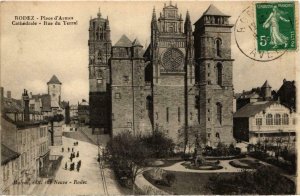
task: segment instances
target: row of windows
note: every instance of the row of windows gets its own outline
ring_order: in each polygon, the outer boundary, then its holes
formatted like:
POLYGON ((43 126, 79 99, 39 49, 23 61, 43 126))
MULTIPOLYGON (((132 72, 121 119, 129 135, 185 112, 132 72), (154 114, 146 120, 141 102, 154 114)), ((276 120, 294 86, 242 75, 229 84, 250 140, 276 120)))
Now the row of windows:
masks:
MULTIPOLYGON (((281 114, 275 114, 273 119, 273 115, 271 114, 267 114, 266 117, 266 125, 289 125, 289 115, 287 114, 279 115, 281 114)), ((262 118, 256 118, 256 125, 262 125, 262 121, 263 122, 262 118)))

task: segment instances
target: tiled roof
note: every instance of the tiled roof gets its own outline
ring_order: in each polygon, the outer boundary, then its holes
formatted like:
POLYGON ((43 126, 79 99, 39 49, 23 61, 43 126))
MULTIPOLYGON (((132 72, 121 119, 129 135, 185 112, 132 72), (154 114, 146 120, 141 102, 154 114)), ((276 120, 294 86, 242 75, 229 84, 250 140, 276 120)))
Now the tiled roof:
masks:
POLYGON ((271 105, 276 103, 278 102, 272 101, 260 101, 258 102, 250 103, 246 105, 240 109, 235 113, 233 117, 236 118, 249 117, 253 116, 258 113, 264 110, 271 105))
POLYGON ((6 146, 2 144, 1 145, 1 165, 3 165, 9 162, 10 161, 15 159, 19 157, 20 155, 20 154, 12 150, 6 146))
POLYGON ((4 98, 3 100, 3 104, 1 108, 2 112, 7 113, 21 113, 25 110, 24 109, 21 104, 21 101, 11 98, 4 98))
POLYGON ((57 75, 53 75, 51 79, 50 78, 49 82, 46 83, 48 84, 62 84, 58 79, 56 76, 57 75))
POLYGON ((212 4, 211 4, 208 8, 203 14, 203 15, 207 15, 220 16, 230 16, 223 13, 217 8, 212 4))
POLYGON ((131 47, 132 46, 132 42, 130 40, 126 35, 122 35, 122 36, 119 40, 114 46, 117 47, 131 47))

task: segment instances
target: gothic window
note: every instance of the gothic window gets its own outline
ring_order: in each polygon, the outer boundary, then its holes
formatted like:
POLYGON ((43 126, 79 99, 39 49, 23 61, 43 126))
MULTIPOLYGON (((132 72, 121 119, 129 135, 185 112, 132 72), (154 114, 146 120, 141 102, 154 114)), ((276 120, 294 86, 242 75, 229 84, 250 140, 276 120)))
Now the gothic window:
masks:
POLYGON ((100 33, 96 32, 96 40, 99 40, 99 34, 100 33))
POLYGON ((103 78, 103 74, 102 70, 98 70, 97 74, 97 78, 101 78, 102 79, 103 78))
POLYGON ((267 114, 266 119, 266 125, 273 125, 273 118, 272 114, 267 114))
POLYGON ((274 123, 274 125, 281 125, 281 115, 279 114, 275 114, 274 123))
POLYGON ((101 50, 98 50, 97 57, 97 59, 101 61, 102 59, 102 54, 101 50))
POLYGON ((289 118, 288 114, 283 114, 282 123, 284 125, 289 125, 289 118))
POLYGON ((217 67, 216 74, 217 84, 221 86, 222 86, 222 64, 220 63, 218 63, 216 69, 217 67))
POLYGON ((216 55, 219 57, 221 57, 221 48, 222 42, 220 38, 216 39, 215 43, 216 51, 216 55))
POLYGON ((163 55, 162 60, 163 66, 165 70, 170 71, 177 71, 181 69, 183 62, 184 59, 183 54, 179 49, 175 48, 169 48, 163 55))
POLYGON ((220 124, 222 124, 222 104, 220 103, 218 103, 216 104, 217 108, 217 119, 220 124))
POLYGON ((218 132, 216 134, 216 138, 220 138, 220 136, 218 132))

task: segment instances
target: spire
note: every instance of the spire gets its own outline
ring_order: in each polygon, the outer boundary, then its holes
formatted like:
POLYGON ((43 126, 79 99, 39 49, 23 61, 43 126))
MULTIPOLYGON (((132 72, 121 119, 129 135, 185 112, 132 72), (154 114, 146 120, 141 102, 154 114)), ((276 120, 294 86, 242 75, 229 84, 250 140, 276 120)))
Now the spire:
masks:
POLYGON ((101 16, 100 7, 98 8, 98 12, 97 15, 99 19, 101 16))
POLYGON ((155 8, 154 6, 153 11, 151 25, 151 29, 153 30, 157 30, 158 29, 157 25, 157 21, 156 16, 155 8))
POLYGON ((107 15, 106 24, 106 30, 110 30, 110 28, 108 16, 107 15))
POLYGON ((186 16, 184 27, 185 33, 190 32, 192 32, 192 26, 190 18, 189 11, 187 11, 186 16))

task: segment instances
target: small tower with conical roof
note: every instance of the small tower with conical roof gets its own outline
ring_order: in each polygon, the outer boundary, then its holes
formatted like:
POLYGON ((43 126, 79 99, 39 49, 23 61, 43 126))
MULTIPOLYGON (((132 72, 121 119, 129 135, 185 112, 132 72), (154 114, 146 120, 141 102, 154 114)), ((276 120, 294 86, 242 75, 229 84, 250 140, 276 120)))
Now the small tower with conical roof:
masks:
POLYGON ((272 96, 271 95, 271 90, 272 88, 269 84, 267 80, 266 80, 262 87, 261 88, 261 95, 264 100, 270 100, 272 96))
POLYGON ((62 84, 58 79, 56 75, 53 75, 49 81, 47 82, 48 90, 48 94, 50 95, 51 99, 51 107, 59 107, 59 106, 61 99, 61 88, 62 84))

